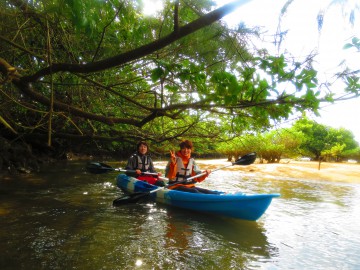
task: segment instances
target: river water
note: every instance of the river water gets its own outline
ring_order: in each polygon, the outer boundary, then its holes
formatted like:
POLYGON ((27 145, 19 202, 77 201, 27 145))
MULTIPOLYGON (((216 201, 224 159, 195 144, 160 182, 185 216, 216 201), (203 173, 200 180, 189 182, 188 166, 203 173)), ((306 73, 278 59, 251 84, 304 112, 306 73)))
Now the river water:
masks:
POLYGON ((85 172, 85 162, 66 162, 44 168, 42 173, 4 177, 0 181, 0 269, 318 269, 360 269, 360 202, 360 185, 321 181, 306 181, 299 179, 269 178, 265 175, 261 178, 235 170, 223 170, 212 173, 200 186, 226 191, 240 190, 249 193, 281 193, 281 198, 275 198, 265 214, 256 222, 217 217, 172 208, 148 202, 112 207, 112 201, 123 194, 115 185, 115 173, 93 175, 85 172))

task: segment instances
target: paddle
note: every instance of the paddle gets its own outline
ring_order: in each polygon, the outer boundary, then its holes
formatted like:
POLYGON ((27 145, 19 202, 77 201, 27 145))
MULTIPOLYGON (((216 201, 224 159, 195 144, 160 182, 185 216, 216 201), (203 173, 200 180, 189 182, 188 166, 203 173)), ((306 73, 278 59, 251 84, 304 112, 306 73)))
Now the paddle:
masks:
MULTIPOLYGON (((182 183, 180 182, 176 182, 176 183, 162 187, 157 188, 148 192, 138 192, 127 195, 124 196, 114 200, 113 203, 114 206, 117 206, 128 203, 135 203, 142 199, 143 198, 150 195, 150 194, 177 184, 182 183)), ((256 157, 256 153, 252 152, 243 156, 230 165, 227 165, 211 171, 213 172, 228 167, 235 165, 249 165, 253 163, 255 161, 256 157)), ((202 173, 189 178, 188 178, 183 182, 188 182, 188 181, 202 176, 206 174, 207 173, 202 173)))
MULTIPOLYGON (((249 165, 253 163, 256 159, 256 152, 251 152, 253 153, 249 153, 241 157, 237 160, 231 164, 212 170, 212 172, 214 172, 231 166, 236 165, 249 165)), ((206 172, 200 174, 198 174, 194 176, 187 178, 186 181, 189 182, 189 181, 202 176, 206 175, 206 172)))
POLYGON ((118 206, 129 203, 135 203, 144 198, 150 195, 150 194, 166 188, 172 185, 168 185, 166 186, 157 188, 148 192, 138 192, 126 195, 122 197, 118 198, 113 201, 113 206, 118 206))
MULTIPOLYGON (((111 171, 115 171, 131 173, 135 173, 135 170, 129 170, 118 168, 113 168, 109 165, 104 163, 98 162, 89 162, 86 167, 87 171, 94 174, 99 174, 106 173, 111 171)), ((144 172, 141 174, 153 175, 157 176, 159 174, 155 173, 148 172, 144 172)))

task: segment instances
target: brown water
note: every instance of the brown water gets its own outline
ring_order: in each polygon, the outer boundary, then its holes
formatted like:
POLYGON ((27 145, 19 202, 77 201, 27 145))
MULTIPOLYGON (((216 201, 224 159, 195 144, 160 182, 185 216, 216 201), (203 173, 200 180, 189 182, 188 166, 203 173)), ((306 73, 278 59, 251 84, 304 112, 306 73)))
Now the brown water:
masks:
POLYGON ((131 204, 116 208, 112 207, 112 201, 123 194, 115 186, 115 173, 100 175, 91 175, 84 170, 84 162, 71 162, 45 168, 41 174, 22 175, 0 179, 0 269, 357 269, 360 265, 360 233, 359 224, 360 208, 359 203, 360 185, 329 182, 277 179, 264 177, 260 179, 240 172, 224 170, 212 173, 202 186, 226 191, 239 190, 250 193, 281 193, 281 197, 274 200, 263 217, 256 222, 244 221, 205 215, 167 207, 152 203, 131 204))

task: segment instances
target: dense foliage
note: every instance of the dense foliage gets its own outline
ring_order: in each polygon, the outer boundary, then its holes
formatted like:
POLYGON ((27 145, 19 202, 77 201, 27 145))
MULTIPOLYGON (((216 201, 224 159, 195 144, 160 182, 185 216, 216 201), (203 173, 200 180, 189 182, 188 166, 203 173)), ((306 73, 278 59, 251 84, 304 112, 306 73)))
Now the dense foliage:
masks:
MULTIPOLYGON (((230 29, 220 19, 235 9, 243 1, 235 1, 217 9, 211 0, 164 1, 164 7, 157 15, 147 17, 142 14, 142 2, 134 0, 90 0, 84 1, 62 0, 1 0, 0 65, 1 78, 0 99, 0 133, 11 145, 20 141, 44 147, 85 152, 96 149, 127 151, 139 138, 152 142, 154 151, 166 151, 182 138, 190 138, 199 142, 198 152, 205 152, 215 149, 212 143, 226 140, 244 133, 265 130, 270 127, 272 120, 281 121, 294 113, 309 110, 316 112, 321 101, 334 101, 337 97, 335 92, 319 90, 316 70, 312 67, 312 55, 299 62, 282 55, 270 55, 265 49, 252 47, 251 39, 260 37, 258 31, 241 24, 235 29, 230 29)), ((347 72, 340 75, 347 86, 346 90, 354 97, 359 95, 359 81, 353 73, 347 72)), ((355 40, 349 47, 358 45, 355 40)))
POLYGON ((298 159, 296 158, 307 157, 312 160, 341 162, 350 159, 360 160, 360 150, 359 143, 354 139, 354 135, 348 130, 341 128, 337 129, 332 127, 320 124, 305 117, 304 117, 294 123, 292 127, 274 130, 261 134, 251 134, 236 138, 228 142, 219 143, 217 146, 217 151, 227 156, 229 160, 239 157, 251 151, 255 151, 259 157, 261 162, 266 162, 271 163, 278 162, 282 159, 287 158, 298 159))

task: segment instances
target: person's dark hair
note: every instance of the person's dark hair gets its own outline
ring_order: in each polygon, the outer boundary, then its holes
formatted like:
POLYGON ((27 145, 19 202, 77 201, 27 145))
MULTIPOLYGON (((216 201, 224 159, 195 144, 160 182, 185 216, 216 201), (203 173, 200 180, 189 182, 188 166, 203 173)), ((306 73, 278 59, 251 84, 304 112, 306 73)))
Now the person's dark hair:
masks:
POLYGON ((148 144, 144 141, 140 141, 137 143, 137 147, 136 150, 138 151, 140 146, 143 145, 147 146, 147 152, 149 152, 149 148, 148 144))
POLYGON ((193 149, 193 145, 191 141, 187 140, 182 141, 179 145, 180 147, 180 149, 186 148, 193 149))

